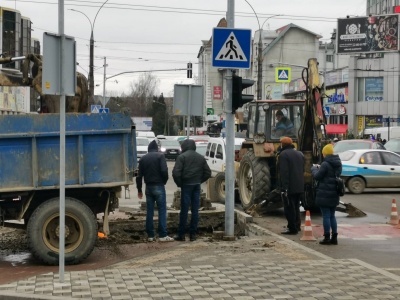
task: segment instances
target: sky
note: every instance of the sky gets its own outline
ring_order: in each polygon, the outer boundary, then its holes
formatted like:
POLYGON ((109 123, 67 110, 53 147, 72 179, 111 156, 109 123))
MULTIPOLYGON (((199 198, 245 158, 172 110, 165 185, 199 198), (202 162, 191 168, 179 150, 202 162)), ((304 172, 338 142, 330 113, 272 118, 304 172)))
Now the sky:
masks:
MULTIPOLYGON (((209 40, 212 35, 212 30, 227 13, 228 0, 68 0, 64 0, 64 31, 66 35, 74 37, 77 45, 77 70, 87 76, 89 71, 89 43, 92 25, 95 44, 94 53, 94 66, 95 94, 102 95, 104 80, 104 57, 106 57, 106 77, 115 76, 106 80, 106 95, 114 96, 129 93, 133 84, 144 74, 140 71, 150 72, 159 79, 157 94, 161 93, 169 97, 173 96, 174 84, 196 84, 195 79, 187 79, 186 70, 176 70, 186 68, 188 62, 192 62, 194 78, 198 72, 197 56, 203 40, 209 40), (126 74, 116 75, 124 72, 136 72, 126 74), (72 8, 81 12, 71 11, 72 8)), ((264 30, 268 29, 273 30, 292 23, 322 36, 322 42, 328 42, 339 18, 346 18, 346 16, 365 16, 367 0, 234 0, 235 14, 235 28, 251 29, 253 33, 262 26, 264 30)), ((15 9, 32 21, 32 37, 38 38, 42 43, 43 32, 59 33, 59 0, 0 0, 0 6, 15 9)))

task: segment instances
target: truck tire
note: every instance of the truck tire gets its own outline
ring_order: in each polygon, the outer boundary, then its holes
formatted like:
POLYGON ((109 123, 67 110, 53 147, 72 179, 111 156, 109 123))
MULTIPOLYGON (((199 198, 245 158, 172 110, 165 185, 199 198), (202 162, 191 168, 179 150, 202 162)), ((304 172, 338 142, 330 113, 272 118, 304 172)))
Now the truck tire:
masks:
MULTIPOLYGON (((88 206, 76 199, 66 197, 65 202, 65 264, 78 264, 88 256, 93 251, 97 238, 97 224, 95 216, 88 206)), ((59 262, 59 197, 48 200, 36 208, 29 220, 27 228, 28 244, 34 257, 46 264, 51 265, 57 265, 59 262)))
POLYGON ((226 196, 225 191, 225 174, 224 172, 220 172, 215 176, 214 193, 215 197, 218 203, 225 203, 226 196))
POLYGON ((271 182, 270 177, 270 172, 268 164, 266 160, 262 158, 257 158, 254 153, 254 152, 251 148, 244 156, 240 162, 240 165, 238 175, 238 179, 239 193, 243 209, 247 210, 249 208, 254 204, 256 204, 262 201, 264 196, 270 191, 271 182))

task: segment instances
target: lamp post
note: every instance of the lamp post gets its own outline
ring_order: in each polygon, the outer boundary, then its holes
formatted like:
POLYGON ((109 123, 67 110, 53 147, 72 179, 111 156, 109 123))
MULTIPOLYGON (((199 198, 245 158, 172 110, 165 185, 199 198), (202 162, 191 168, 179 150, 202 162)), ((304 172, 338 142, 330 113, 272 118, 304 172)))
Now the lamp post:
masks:
POLYGON ((260 26, 259 18, 258 18, 257 14, 251 4, 246 0, 244 1, 250 6, 254 13, 258 23, 259 31, 258 51, 258 57, 257 55, 258 62, 257 91, 257 100, 261 100, 262 98, 262 68, 263 70, 262 61, 262 28, 267 20, 268 20, 276 16, 280 16, 280 14, 276 14, 269 17, 263 22, 262 26, 260 26))
POLYGON ((100 7, 98 10, 92 23, 90 19, 86 14, 81 11, 74 9, 69 9, 72 11, 77 12, 82 14, 87 18, 89 22, 91 27, 90 46, 90 52, 89 73, 89 84, 90 100, 90 104, 94 103, 94 37, 93 33, 96 20, 98 14, 103 7, 109 0, 106 0, 100 7))
MULTIPOLYGON (((269 17, 265 19, 265 20, 259 29, 259 33, 258 50, 258 68, 257 87, 257 100, 261 100, 262 98, 262 82, 263 60, 262 51, 263 53, 262 35, 263 31, 263 27, 266 21, 276 16, 280 16, 280 14, 276 14, 269 17)), ((258 17, 257 20, 258 22, 258 17)))

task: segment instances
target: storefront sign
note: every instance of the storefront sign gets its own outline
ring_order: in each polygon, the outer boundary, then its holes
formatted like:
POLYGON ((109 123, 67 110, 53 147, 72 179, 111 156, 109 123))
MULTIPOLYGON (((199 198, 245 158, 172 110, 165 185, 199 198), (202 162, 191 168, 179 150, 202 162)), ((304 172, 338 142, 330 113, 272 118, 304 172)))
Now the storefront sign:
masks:
POLYGON ((380 116, 365 116, 365 126, 366 128, 377 127, 382 127, 383 118, 380 114, 380 116))
POLYGON ((216 100, 222 100, 222 87, 220 86, 214 86, 213 89, 213 99, 216 100))
POLYGON ((365 101, 383 101, 383 78, 381 77, 378 77, 374 78, 365 78, 365 101))

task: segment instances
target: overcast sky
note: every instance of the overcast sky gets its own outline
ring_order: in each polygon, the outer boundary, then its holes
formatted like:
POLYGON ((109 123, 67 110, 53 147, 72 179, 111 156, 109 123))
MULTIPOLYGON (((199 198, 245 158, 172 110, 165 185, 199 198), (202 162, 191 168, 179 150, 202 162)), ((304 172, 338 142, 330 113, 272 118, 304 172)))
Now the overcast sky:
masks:
MULTIPOLYGON (((95 88, 95 94, 103 95, 103 58, 107 57, 106 77, 123 72, 132 71, 144 71, 185 68, 188 62, 193 62, 193 74, 197 75, 197 55, 201 45, 201 41, 210 39, 213 27, 217 25, 220 19, 226 16, 227 0, 110 0, 98 11, 105 0, 64 0, 65 34, 74 37, 77 43, 77 54, 78 70, 87 76, 89 69, 89 43, 91 28, 89 21, 83 14, 69 10, 74 9, 86 14, 93 24, 97 12, 98 12, 94 27, 95 84, 101 85, 95 88)), ((330 41, 331 34, 336 25, 336 18, 344 18, 348 15, 363 16, 366 10, 366 0, 235 0, 235 28, 243 28, 252 29, 253 33, 265 22, 263 29, 276 29, 285 25, 292 23, 323 36, 323 41, 330 41), (258 16, 258 24, 253 8, 258 16)), ((1 0, 0 6, 12 8, 20 11, 22 15, 29 18, 33 23, 32 37, 36 37, 42 42, 43 32, 58 33, 58 0, 1 0)), ((194 83, 193 79, 186 79, 186 71, 171 71, 159 72, 152 72, 160 81, 158 92, 172 97, 174 84, 189 84, 194 83)), ((129 92, 131 84, 137 80, 141 73, 136 73, 117 76, 106 81, 106 91, 119 94, 129 92)))

